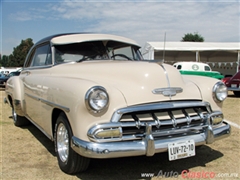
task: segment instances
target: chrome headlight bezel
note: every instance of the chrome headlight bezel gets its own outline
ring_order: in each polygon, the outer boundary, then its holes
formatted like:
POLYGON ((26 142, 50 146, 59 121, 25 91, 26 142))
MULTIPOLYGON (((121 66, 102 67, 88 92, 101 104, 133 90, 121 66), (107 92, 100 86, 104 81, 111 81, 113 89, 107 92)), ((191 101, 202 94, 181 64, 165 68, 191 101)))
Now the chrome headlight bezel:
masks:
POLYGON ((217 82, 214 86, 212 92, 213 90, 213 99, 217 102, 222 102, 226 99, 228 95, 228 91, 226 85, 222 82, 221 81, 217 82))
POLYGON ((108 107, 109 103, 109 97, 107 92, 105 88, 101 86, 95 86, 91 88, 86 92, 85 99, 85 103, 88 110, 95 113, 98 113, 103 111, 108 107))

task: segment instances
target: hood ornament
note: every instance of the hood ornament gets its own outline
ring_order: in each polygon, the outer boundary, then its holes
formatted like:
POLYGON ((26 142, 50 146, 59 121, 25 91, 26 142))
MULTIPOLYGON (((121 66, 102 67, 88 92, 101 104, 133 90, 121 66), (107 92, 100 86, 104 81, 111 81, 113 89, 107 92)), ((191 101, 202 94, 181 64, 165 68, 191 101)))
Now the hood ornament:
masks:
POLYGON ((166 88, 158 88, 153 90, 152 93, 155 94, 161 94, 165 96, 170 96, 168 97, 174 96, 178 93, 180 93, 184 90, 182 88, 178 87, 168 87, 166 88))

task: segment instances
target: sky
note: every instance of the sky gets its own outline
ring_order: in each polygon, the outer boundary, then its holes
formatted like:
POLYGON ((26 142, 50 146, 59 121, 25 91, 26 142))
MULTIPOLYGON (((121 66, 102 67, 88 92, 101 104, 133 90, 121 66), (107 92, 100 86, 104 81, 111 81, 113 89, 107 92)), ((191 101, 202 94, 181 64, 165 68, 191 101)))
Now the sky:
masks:
POLYGON ((166 32, 166 41, 180 41, 185 34, 190 33, 197 33, 204 37, 205 42, 240 42, 240 0, 168 0, 101 0, 9 0, 0 0, 0 22, 1 26, 0 31, 0 51, 1 55, 9 55, 13 52, 13 48, 19 45, 21 41, 31 37, 34 43, 47 36, 59 33, 76 32, 87 32, 111 34, 123 36, 135 40, 142 48, 146 42, 159 41, 164 41, 164 36, 166 32))

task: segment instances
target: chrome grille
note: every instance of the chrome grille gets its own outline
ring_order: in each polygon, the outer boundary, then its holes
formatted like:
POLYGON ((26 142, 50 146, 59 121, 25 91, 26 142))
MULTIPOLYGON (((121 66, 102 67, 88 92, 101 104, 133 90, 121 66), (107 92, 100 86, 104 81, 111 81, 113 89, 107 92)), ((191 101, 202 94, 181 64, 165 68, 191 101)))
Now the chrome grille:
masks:
POLYGON ((206 128, 210 125, 210 117, 214 115, 214 114, 209 103, 200 101, 178 101, 176 102, 164 102, 158 103, 146 104, 135 106, 128 107, 119 109, 113 113, 112 117, 109 123, 105 123, 97 124, 88 130, 88 136, 92 141, 101 142, 123 141, 138 140, 142 139, 146 137, 148 132, 156 139, 168 138, 184 136, 193 135, 205 132, 206 128), (99 138, 98 132, 107 132, 117 129, 121 130, 121 135, 117 137, 111 135, 99 138))
POLYGON ((207 123, 208 113, 209 115, 207 108, 203 106, 198 107, 179 108, 171 109, 158 110, 144 111, 139 111, 127 113, 122 115, 119 121, 122 125, 122 129, 123 135, 133 135, 137 137, 143 136, 145 132, 146 123, 152 126, 152 132, 155 137, 160 136, 166 136, 187 133, 199 133, 207 123))

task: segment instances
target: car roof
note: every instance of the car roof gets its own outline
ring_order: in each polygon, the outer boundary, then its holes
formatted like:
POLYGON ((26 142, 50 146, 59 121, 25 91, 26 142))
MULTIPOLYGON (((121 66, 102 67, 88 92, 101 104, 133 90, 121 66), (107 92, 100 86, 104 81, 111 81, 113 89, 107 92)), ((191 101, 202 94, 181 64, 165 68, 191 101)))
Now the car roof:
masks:
POLYGON ((209 66, 208 65, 208 64, 201 62, 189 61, 183 62, 185 61, 181 62, 177 62, 173 64, 201 64, 209 66))
POLYGON ((175 64, 179 63, 188 64, 205 64, 207 63, 193 61, 179 61, 181 62, 176 62, 175 64))
POLYGON ((48 36, 36 42, 35 45, 41 44, 47 42, 51 41, 51 39, 55 38, 55 37, 67 35, 76 34, 81 34, 79 33, 58 33, 60 34, 56 34, 48 36))
POLYGON ((84 42, 91 41, 105 40, 108 41, 117 41, 126 43, 140 47, 134 40, 119 36, 107 34, 103 34, 87 33, 61 33, 63 34, 58 34, 52 35, 42 39, 35 44, 34 46, 47 42, 51 42, 54 45, 60 45, 67 44, 84 42))

